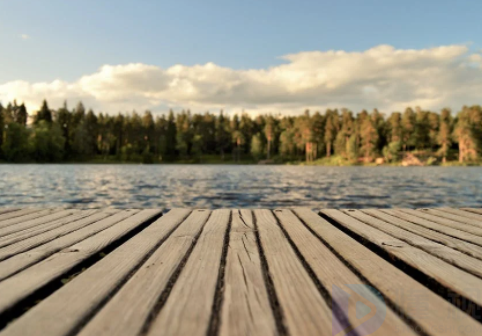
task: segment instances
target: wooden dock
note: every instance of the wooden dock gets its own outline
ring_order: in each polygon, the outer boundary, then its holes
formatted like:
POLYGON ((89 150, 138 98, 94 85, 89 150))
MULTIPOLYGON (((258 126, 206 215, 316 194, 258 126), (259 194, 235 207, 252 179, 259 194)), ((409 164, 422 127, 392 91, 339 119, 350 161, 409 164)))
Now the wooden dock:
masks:
POLYGON ((339 335, 418 335, 425 336, 482 335, 482 209, 440 208, 436 209, 322 210, 299 209, 253 210, 203 210, 175 209, 164 213, 158 209, 103 209, 89 210, 67 209, 0 209, 0 336, 41 335, 56 336, 213 335, 339 335))

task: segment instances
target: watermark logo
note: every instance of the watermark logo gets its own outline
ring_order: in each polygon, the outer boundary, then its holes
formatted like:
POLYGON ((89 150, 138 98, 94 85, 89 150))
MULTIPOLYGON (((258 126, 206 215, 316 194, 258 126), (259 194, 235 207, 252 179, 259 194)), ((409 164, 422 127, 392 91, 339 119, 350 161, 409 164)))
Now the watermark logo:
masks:
POLYGON ((353 335, 366 336, 371 334, 378 330, 383 323, 387 312, 387 308, 382 296, 373 288, 369 286, 361 284, 348 284, 341 287, 334 285, 332 287, 333 313, 332 322, 332 336, 338 336, 353 335))

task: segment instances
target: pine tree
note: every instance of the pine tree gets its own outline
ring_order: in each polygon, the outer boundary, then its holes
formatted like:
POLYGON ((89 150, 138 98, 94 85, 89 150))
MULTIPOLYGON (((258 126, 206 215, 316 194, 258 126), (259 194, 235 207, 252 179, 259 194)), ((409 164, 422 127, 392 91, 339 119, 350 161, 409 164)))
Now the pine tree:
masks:
POLYGON ((326 156, 330 158, 332 150, 333 143, 336 138, 338 130, 339 124, 339 116, 337 110, 333 111, 329 110, 328 109, 326 113, 325 136, 326 152, 326 156))
POLYGON ((451 111, 448 109, 443 109, 440 116, 440 128, 437 137, 437 142, 440 146, 439 152, 443 159, 442 160, 445 164, 448 154, 452 141, 451 137, 453 128, 452 123, 451 111))
POLYGON ((21 125, 26 126, 27 124, 28 115, 27 110, 23 102, 21 105, 15 108, 14 115, 14 121, 21 125))
POLYGON ((415 125, 416 117, 414 112, 411 108, 407 108, 404 113, 402 117, 402 144, 403 152, 410 148, 412 148, 416 145, 415 130, 415 125))
POLYGON ((472 108, 464 107, 462 111, 459 113, 457 125, 455 131, 455 135, 459 145, 459 162, 471 162, 479 160, 482 150, 482 112, 480 106, 473 106, 472 108))
POLYGON ((52 113, 48 106, 46 99, 45 101, 44 99, 40 110, 37 112, 34 123, 36 124, 41 121, 45 121, 50 124, 52 123, 52 113))

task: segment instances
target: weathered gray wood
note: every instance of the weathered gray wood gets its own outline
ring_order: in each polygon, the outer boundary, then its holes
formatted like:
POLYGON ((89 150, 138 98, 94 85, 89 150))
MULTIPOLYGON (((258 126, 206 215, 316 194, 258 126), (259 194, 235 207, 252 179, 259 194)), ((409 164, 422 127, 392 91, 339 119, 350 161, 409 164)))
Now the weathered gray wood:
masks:
MULTIPOLYGON (((335 286, 348 293, 352 293, 349 298, 350 304, 353 308, 360 299, 361 299, 373 306, 373 314, 378 309, 385 309, 385 303, 381 300, 366 287, 360 287, 362 292, 358 293, 353 292, 347 285, 352 284, 364 284, 363 280, 357 276, 315 236, 310 232, 290 210, 284 210, 280 209, 273 212, 289 236, 326 290, 333 296, 332 290, 335 286)), ((358 319, 355 315, 348 313, 345 317, 348 321, 345 332, 356 328, 357 334, 378 336, 393 335, 415 335, 411 328, 394 313, 391 309, 387 309, 386 314, 380 327, 375 331, 368 329, 363 320, 358 319)), ((369 314, 366 318, 374 317, 369 314)))
POLYGON ((18 208, 1 208, 0 211, 0 215, 5 214, 11 212, 13 212, 19 210, 18 208))
POLYGON ((169 296, 159 314, 151 324, 148 335, 160 335, 166 336, 175 335, 206 335, 209 326, 221 261, 224 239, 230 218, 230 210, 215 210, 206 224, 194 248, 171 291, 169 296))
POLYGON ((220 332, 220 336, 262 336, 277 335, 275 320, 270 305, 267 291, 263 277, 260 257, 255 234, 255 228, 251 210, 232 210, 232 221, 226 265, 224 291, 224 299, 222 308, 220 332))
POLYGON ((388 214, 427 228, 449 236, 457 238, 474 244, 482 247, 482 237, 479 237, 467 232, 451 228, 419 217, 403 212, 399 211, 396 209, 379 209, 388 214))
MULTIPOLYGON (((196 210, 182 223, 142 266, 112 299, 82 331, 79 335, 96 335, 100 336, 105 335, 127 336, 139 334, 162 293, 168 284, 172 276, 179 266, 188 251, 194 244, 205 223, 209 217, 210 211, 204 210, 196 210)), ((214 213, 212 220, 217 220, 218 213, 214 213)))
POLYGON ((12 226, 16 224, 28 222, 48 215, 63 211, 63 209, 49 209, 39 210, 28 209, 24 210, 21 210, 21 212, 26 211, 20 216, 14 216, 15 213, 7 214, 5 215, 13 215, 10 218, 4 219, 0 222, 0 235, 4 236, 3 235, 3 229, 12 226))
MULTIPOLYGON (((15 211, 4 213, 0 215, 0 228, 3 223, 3 222, 9 219, 11 219, 16 217, 25 216, 36 212, 45 211, 45 209, 16 209, 15 211)), ((52 209, 46 209, 49 210, 54 210, 52 209)))
POLYGON ((15 225, 10 225, 1 229, 0 230, 0 237, 4 237, 9 235, 13 233, 20 232, 30 228, 49 223, 56 220, 76 214, 78 214, 80 210, 68 209, 69 210, 52 211, 51 213, 41 217, 33 219, 23 222, 16 223, 15 225))
POLYGON ((429 209, 425 211, 433 214, 460 222, 472 225, 482 229, 482 216, 465 211, 457 209, 449 208, 439 208, 437 209, 429 209))
POLYGON ((157 216, 163 212, 159 210, 150 209, 144 210, 89 238, 68 248, 13 276, 0 283, 0 314, 16 305, 18 302, 27 297, 53 280, 61 276, 86 259, 101 251, 136 228, 150 219, 157 216))
POLYGON ((0 281, 1 281, 38 262, 61 250, 90 237, 101 231, 106 229, 119 222, 139 212, 141 210, 126 210, 108 217, 62 237, 56 239, 26 252, 18 254, 4 261, 0 262, 0 281))
POLYGON ((109 209, 102 212, 95 214, 96 210, 85 210, 71 216, 65 217, 54 222, 61 226, 51 231, 45 232, 27 239, 15 242, 7 246, 0 248, 0 260, 4 260, 15 255, 32 249, 36 247, 84 227, 88 225, 101 220, 120 211, 118 210, 109 209), (92 217, 87 215, 92 214, 92 217))
POLYGON ((272 212, 267 210, 254 210, 261 243, 274 287, 284 318, 284 323, 290 335, 320 336, 331 335, 332 327, 332 315, 330 309, 307 272, 278 225, 272 212))
POLYGON ((447 336, 460 335, 471 336, 482 332, 482 325, 443 299, 432 292, 403 272, 386 261, 376 254, 341 231, 309 209, 295 209, 294 211, 303 221, 309 227, 343 258, 344 261, 356 270, 386 297, 396 304, 401 313, 407 315, 423 329, 428 335, 447 336))
POLYGON ((380 230, 413 246, 417 247, 426 252, 442 259, 449 263, 461 268, 470 273, 482 278, 482 261, 467 255, 456 250, 407 231, 389 223, 388 221, 384 221, 366 214, 358 210, 344 210, 343 212, 352 217, 362 222, 380 230))
POLYGON ((364 209, 362 212, 390 223, 422 237, 424 237, 436 242, 447 246, 476 258, 482 260, 482 247, 457 238, 452 237, 416 224, 407 221, 375 209, 364 209))
POLYGON ((14 233, 8 235, 0 238, 0 247, 7 246, 19 241, 30 238, 59 227, 72 220, 80 219, 91 215, 97 212, 100 212, 100 210, 83 210, 78 213, 71 216, 59 219, 52 222, 47 223, 14 233))
POLYGON ((399 211, 407 213, 433 222, 438 223, 451 228, 470 233, 482 237, 482 228, 476 227, 466 224, 458 222, 453 220, 447 219, 433 215, 422 210, 404 209, 399 209, 399 211))
MULTIPOLYGON (((86 320, 117 287, 123 283, 128 276, 160 242, 162 242, 182 221, 184 227, 201 227, 209 216, 209 211, 200 211, 196 210, 185 220, 192 211, 185 209, 174 209, 153 223, 147 228, 79 275, 49 297, 30 310, 23 316, 9 325, 1 336, 14 335, 38 335, 60 336, 71 335, 76 328, 86 320)), ((124 311, 105 323, 106 330, 96 330, 100 333, 88 334, 97 336, 105 333, 112 335, 119 335, 107 332, 118 323, 123 325, 132 320, 132 314, 138 316, 139 312, 131 305, 137 302, 138 307, 143 304, 139 299, 147 296, 152 301, 158 299, 150 290, 162 290, 162 285, 157 282, 155 277, 152 282, 142 282, 150 287, 142 288, 137 288, 136 291, 127 293, 132 298, 132 302, 125 302, 115 307, 124 311)), ((98 319, 109 314, 111 308, 125 292, 124 286, 115 296, 83 332, 94 329, 98 319)), ((143 264, 142 269, 151 269, 153 264, 149 261, 143 264)), ((172 254, 164 249, 167 254, 164 261, 169 261, 172 254)), ((143 320, 136 320, 132 322, 143 325, 143 320)), ((192 237, 186 237, 185 241, 192 243, 192 237)), ((178 229, 181 234, 187 230, 178 229)), ((182 236, 173 240, 183 239, 182 236)), ((135 281, 131 279, 128 284, 135 281)), ((133 278, 139 278, 135 274, 133 278)))
POLYGON ((379 230, 369 226, 352 217, 349 216, 338 210, 321 210, 321 212, 335 220, 344 227, 376 245, 385 251, 390 255, 399 259, 410 265, 448 289, 464 297, 473 299, 478 305, 482 305, 482 297, 479 295, 482 289, 482 280, 444 261, 406 243, 379 230))
POLYGON ((451 213, 456 214, 460 216, 469 218, 474 219, 478 221, 482 221, 482 214, 479 214, 471 212, 466 210, 453 208, 439 208, 439 210, 443 210, 442 211, 451 213))
POLYGON ((482 208, 459 208, 462 210, 470 212, 477 214, 481 214, 482 216, 482 208))

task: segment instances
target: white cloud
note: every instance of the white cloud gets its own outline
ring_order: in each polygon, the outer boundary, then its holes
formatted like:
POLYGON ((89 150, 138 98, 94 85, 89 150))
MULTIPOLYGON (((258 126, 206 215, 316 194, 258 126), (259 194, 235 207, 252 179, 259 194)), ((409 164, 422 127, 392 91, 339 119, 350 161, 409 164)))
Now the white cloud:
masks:
POLYGON ((30 39, 30 36, 26 34, 22 34, 20 35, 21 39, 25 40, 30 39))
POLYGON ((365 108, 370 109, 376 107, 383 111, 403 110, 407 106, 420 106, 424 108, 437 109, 447 106, 458 108, 465 104, 479 103, 482 90, 482 57, 480 53, 471 53, 466 45, 453 45, 417 50, 396 49, 388 45, 381 45, 362 52, 330 51, 302 52, 283 56, 285 63, 265 69, 234 70, 211 63, 192 66, 176 65, 166 69, 151 65, 139 64, 115 65, 104 65, 95 73, 83 76, 74 82, 59 81, 36 83, 14 81, 0 85, 0 100, 4 102, 15 99, 26 102, 30 110, 37 108, 44 97, 56 108, 66 99, 72 104, 79 100, 96 109, 112 113, 123 111, 150 109, 154 111, 164 111, 169 107, 183 107, 198 111, 223 109, 237 111, 299 113, 306 108, 321 109, 328 107, 347 107, 356 111, 365 108))

